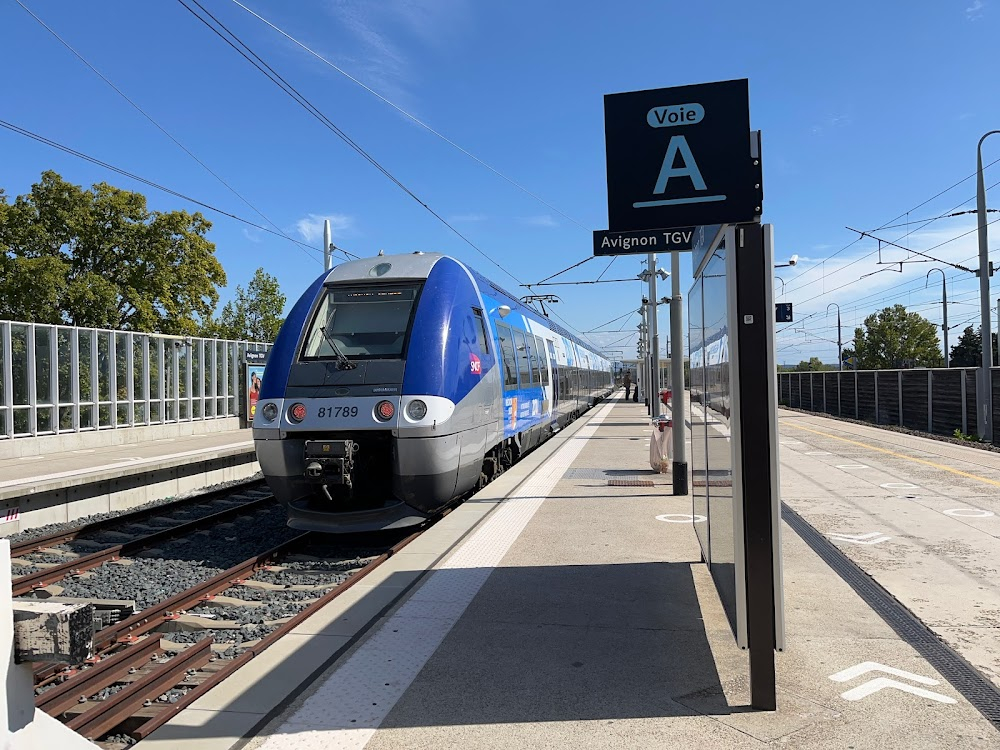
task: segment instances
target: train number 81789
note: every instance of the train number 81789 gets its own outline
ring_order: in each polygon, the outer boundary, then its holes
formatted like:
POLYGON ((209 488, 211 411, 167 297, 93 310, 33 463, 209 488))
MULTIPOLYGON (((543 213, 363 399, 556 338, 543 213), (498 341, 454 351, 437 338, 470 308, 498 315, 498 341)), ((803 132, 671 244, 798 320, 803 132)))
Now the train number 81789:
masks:
POLYGON ((320 407, 316 415, 320 418, 357 417, 359 412, 358 407, 346 406, 337 406, 333 407, 320 407))

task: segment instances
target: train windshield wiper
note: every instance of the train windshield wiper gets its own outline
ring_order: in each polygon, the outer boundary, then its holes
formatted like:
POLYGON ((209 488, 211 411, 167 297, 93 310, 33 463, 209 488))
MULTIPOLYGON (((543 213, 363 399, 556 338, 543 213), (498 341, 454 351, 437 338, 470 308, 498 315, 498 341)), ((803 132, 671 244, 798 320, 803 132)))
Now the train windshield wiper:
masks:
POLYGON ((327 342, 331 347, 338 361, 339 369, 355 369, 357 364, 348 359, 331 335, 327 331, 325 326, 320 328, 327 342))

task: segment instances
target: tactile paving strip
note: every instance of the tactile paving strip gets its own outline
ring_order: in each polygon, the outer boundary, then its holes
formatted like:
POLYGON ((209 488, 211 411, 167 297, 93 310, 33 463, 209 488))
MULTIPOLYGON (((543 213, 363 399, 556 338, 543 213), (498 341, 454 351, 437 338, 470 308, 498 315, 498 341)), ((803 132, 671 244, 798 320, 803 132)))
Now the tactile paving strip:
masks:
POLYGON ((995 727, 1000 728, 1000 692, 993 683, 930 630, 900 602, 792 509, 782 503, 782 517, 807 545, 837 573, 904 641, 910 645, 995 727))
POLYGON ((433 572, 405 603, 354 652, 261 746, 262 750, 362 750, 450 631, 495 568, 613 407, 609 403, 541 466, 504 501, 453 555, 433 572))

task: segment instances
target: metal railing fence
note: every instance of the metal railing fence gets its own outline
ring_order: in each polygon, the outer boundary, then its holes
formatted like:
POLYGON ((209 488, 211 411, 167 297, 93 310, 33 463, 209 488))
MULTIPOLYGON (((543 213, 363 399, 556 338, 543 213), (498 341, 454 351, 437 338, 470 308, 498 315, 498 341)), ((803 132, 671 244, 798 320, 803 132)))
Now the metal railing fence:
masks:
POLYGON ((0 440, 26 437, 232 417, 240 414, 240 363, 245 352, 267 350, 271 344, 6 321, 0 321, 0 440))
MULTIPOLYGON (((778 372, 779 404, 883 425, 894 425, 951 437, 958 430, 967 435, 976 432, 976 368, 936 368, 924 369, 849 371, 778 372)), ((998 415, 1000 391, 1000 368, 992 368, 991 378, 994 401, 994 421, 998 415)), ((1000 443, 999 433, 993 443, 1000 443)))

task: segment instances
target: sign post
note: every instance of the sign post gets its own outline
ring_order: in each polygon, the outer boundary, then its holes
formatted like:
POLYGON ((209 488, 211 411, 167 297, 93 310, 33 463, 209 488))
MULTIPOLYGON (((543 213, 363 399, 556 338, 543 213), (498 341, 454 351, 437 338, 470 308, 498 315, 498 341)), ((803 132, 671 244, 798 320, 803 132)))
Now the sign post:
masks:
POLYGON ((738 80, 605 95, 605 122, 608 196, 608 229, 594 232, 594 255, 671 253, 673 274, 671 309, 673 402, 674 494, 688 494, 683 363, 683 307, 679 284, 679 252, 691 252, 695 280, 690 301, 692 398, 699 401, 705 419, 692 418, 692 445, 706 442, 694 455, 693 501, 706 503, 707 529, 698 532, 699 543, 741 646, 750 650, 751 705, 769 711, 776 707, 774 649, 784 647, 780 558, 780 500, 778 491, 776 405, 774 359, 774 315, 791 315, 791 306, 774 307, 771 229, 760 225, 763 201, 760 133, 750 131, 748 80, 738 80), (707 513, 709 495, 719 510, 707 513), (732 427, 732 439, 717 426, 732 427))

